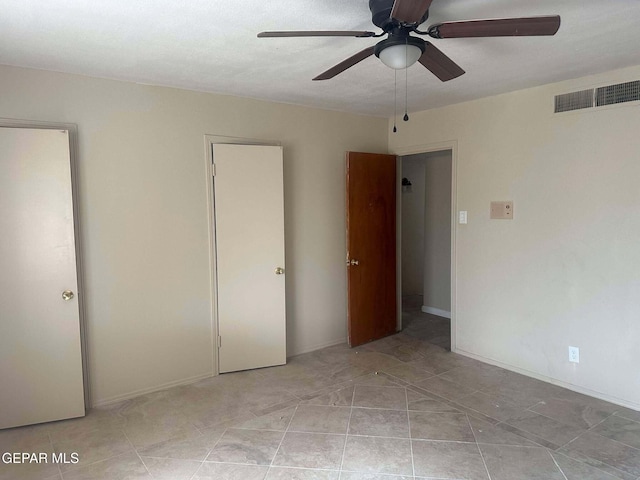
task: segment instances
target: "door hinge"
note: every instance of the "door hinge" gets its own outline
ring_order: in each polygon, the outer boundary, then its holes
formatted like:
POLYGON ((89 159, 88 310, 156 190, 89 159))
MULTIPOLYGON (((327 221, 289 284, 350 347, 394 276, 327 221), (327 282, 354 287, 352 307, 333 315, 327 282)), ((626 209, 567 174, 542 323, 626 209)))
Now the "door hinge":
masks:
POLYGON ((215 163, 212 163, 212 176, 215 176, 216 174, 216 168, 215 163))
POLYGON ((217 338, 218 348, 221 348, 221 336, 218 336, 217 338))

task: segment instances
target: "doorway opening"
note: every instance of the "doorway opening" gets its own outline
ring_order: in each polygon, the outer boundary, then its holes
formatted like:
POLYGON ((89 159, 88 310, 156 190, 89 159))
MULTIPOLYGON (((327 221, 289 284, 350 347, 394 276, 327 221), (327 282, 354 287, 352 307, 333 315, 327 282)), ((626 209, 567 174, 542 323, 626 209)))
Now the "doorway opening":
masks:
POLYGON ((453 207, 452 203, 453 167, 453 150, 447 149, 400 156, 401 182, 400 204, 401 208, 401 283, 402 327, 404 333, 432 343, 450 351, 452 347, 452 257, 453 207))

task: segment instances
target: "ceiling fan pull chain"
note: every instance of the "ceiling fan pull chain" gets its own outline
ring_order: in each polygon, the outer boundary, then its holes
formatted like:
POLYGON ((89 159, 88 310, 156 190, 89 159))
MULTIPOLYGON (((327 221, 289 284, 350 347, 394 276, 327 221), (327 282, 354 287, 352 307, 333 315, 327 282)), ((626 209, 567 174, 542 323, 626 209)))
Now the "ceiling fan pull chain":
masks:
MULTIPOLYGON (((408 111, 408 65, 405 69, 405 113, 403 119, 405 122, 409 120, 408 111)), ((405 56, 405 64, 408 64, 408 59, 407 61, 408 53, 408 38, 406 39, 405 56)))
POLYGON ((397 132, 396 122, 397 116, 397 70, 394 69, 394 120, 393 133, 397 132))

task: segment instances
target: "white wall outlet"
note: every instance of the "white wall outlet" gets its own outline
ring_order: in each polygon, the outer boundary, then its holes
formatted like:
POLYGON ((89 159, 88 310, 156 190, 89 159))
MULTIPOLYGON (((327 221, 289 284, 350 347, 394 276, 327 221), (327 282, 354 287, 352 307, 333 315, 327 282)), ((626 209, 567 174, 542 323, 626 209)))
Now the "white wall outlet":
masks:
POLYGON ((467 224, 467 211, 459 211, 459 224, 467 224))
POLYGON ((579 363, 579 348, 577 347, 570 346, 568 347, 569 355, 569 362, 575 363, 579 363))

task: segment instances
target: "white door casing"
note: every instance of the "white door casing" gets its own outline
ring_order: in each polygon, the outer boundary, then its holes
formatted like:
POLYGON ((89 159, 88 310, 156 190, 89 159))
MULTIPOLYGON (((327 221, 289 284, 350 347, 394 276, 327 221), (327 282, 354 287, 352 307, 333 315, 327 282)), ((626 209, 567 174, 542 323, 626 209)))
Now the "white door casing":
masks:
POLYGON ((68 130, 16 128, 0 128, 0 406, 0 428, 5 428, 81 416, 85 414, 76 259, 69 136, 68 130), (63 299, 64 291, 73 292, 73 298, 63 299))
POLYGON ((214 144, 213 148, 214 176, 214 203, 218 333, 220 337, 219 368, 220 373, 286 364, 286 321, 285 300, 283 158, 281 146, 214 144))

